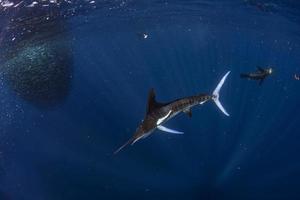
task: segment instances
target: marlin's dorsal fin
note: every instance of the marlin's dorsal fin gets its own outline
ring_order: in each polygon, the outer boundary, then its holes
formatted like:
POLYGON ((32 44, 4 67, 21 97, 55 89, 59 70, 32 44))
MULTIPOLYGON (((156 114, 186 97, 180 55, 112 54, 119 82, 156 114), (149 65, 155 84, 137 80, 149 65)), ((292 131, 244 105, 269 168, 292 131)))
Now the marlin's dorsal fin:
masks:
POLYGON ((157 108, 163 107, 164 106, 168 104, 169 103, 164 103, 158 102, 156 101, 156 97, 155 92, 153 88, 151 88, 149 92, 148 99, 146 114, 150 113, 153 110, 157 108))
POLYGON ((158 107, 159 107, 159 103, 157 103, 155 97, 156 97, 155 92, 153 88, 151 88, 149 92, 148 98, 147 107, 146 113, 148 114, 150 112, 154 109, 158 107))

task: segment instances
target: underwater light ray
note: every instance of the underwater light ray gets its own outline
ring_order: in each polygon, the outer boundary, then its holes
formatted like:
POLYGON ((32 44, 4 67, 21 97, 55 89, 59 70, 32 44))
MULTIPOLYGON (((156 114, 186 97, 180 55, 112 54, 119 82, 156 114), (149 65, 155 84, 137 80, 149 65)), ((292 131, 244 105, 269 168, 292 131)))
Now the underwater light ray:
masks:
MULTIPOLYGON (((244 133, 244 137, 240 138, 240 140, 239 140, 241 144, 247 144, 247 151, 239 150, 241 151, 236 152, 235 156, 233 156, 230 162, 228 162, 232 164, 228 165, 229 168, 225 168, 227 172, 224 171, 222 176, 221 174, 221 176, 224 181, 230 179, 230 175, 228 174, 233 174, 233 172, 238 164, 238 163, 242 164, 247 162, 247 157, 257 152, 256 149, 263 143, 261 142, 265 140, 265 137, 269 135, 270 131, 275 123, 281 115, 281 111, 285 106, 285 100, 279 97, 281 97, 280 92, 276 92, 278 93, 272 96, 273 99, 276 95, 278 99, 282 99, 280 104, 275 104, 277 105, 276 110, 273 109, 272 113, 272 117, 268 116, 268 121, 264 123, 263 128, 263 130, 261 130, 262 126, 260 126, 260 130, 257 131, 261 132, 260 137, 256 139, 250 139, 253 138, 250 133, 250 130, 253 131, 253 128, 258 119, 250 121, 252 121, 252 125, 250 124, 246 126, 249 127, 253 127, 251 128, 245 129, 244 133), (249 141, 254 141, 250 143, 249 142, 249 141)), ((257 111, 260 109, 256 109, 255 113, 262 113, 257 111)), ((261 107, 258 104, 257 108, 261 107)), ((255 117, 258 114, 251 116, 255 117)))

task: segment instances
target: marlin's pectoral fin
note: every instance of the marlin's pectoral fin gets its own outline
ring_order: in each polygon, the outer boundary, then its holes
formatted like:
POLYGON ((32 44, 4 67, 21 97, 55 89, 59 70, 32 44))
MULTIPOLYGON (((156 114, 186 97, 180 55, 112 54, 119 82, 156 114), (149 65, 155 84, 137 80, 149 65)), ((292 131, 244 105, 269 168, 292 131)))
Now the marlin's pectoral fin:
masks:
POLYGON ((176 134, 184 134, 184 132, 182 132, 170 129, 161 125, 157 126, 158 129, 165 132, 176 134))
POLYGON ((190 108, 183 111, 183 112, 189 116, 191 118, 192 117, 192 113, 190 108))

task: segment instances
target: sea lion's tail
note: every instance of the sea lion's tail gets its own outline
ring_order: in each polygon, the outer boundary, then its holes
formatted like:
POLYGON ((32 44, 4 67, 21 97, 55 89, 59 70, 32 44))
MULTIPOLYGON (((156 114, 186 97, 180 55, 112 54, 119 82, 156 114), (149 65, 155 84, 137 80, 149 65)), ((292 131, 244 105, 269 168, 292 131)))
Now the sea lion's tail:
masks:
POLYGON ((240 73, 240 77, 243 78, 249 78, 249 75, 247 74, 242 73, 241 75, 240 73))

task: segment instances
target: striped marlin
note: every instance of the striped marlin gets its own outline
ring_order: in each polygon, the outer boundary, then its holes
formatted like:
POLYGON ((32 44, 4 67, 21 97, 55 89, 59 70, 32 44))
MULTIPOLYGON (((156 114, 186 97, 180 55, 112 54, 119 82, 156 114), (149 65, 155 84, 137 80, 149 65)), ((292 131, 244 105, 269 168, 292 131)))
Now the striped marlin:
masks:
POLYGON ((151 89, 149 93, 146 114, 144 119, 138 127, 134 135, 123 145, 114 152, 115 155, 117 153, 126 146, 130 144, 132 145, 139 140, 145 138, 151 134, 152 134, 155 129, 158 129, 162 131, 171 133, 176 134, 184 134, 180 131, 173 130, 162 125, 180 113, 186 113, 190 118, 192 115, 191 108, 197 105, 201 105, 210 100, 213 100, 219 109, 227 116, 230 116, 226 111, 222 105, 219 100, 219 93, 221 88, 230 72, 229 70, 223 77, 214 90, 212 95, 206 94, 200 94, 183 98, 178 99, 167 103, 160 103, 156 101, 154 89, 151 89))

